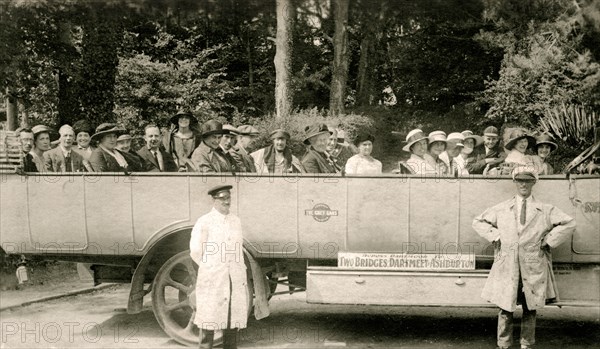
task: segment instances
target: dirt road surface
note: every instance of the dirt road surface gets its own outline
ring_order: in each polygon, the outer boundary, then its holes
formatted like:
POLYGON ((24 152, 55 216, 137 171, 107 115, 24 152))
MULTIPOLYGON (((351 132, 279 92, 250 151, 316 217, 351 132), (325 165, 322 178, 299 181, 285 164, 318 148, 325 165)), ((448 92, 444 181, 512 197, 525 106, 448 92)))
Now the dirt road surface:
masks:
MULTIPOLYGON (((260 321, 250 320, 248 328, 240 333, 240 347, 245 348, 438 348, 495 348, 496 309, 406 307, 349 306, 313 305, 304 303, 304 293, 291 295, 279 296, 271 301, 272 316, 260 321)), ((125 310, 130 285, 117 285, 110 288, 92 293, 69 297, 0 312, 0 347, 8 348, 185 348, 166 336, 156 321, 150 307, 150 297, 146 299, 144 312, 130 316, 125 310)), ((546 308, 538 315, 537 348, 594 348, 600 343, 600 308, 546 308)))

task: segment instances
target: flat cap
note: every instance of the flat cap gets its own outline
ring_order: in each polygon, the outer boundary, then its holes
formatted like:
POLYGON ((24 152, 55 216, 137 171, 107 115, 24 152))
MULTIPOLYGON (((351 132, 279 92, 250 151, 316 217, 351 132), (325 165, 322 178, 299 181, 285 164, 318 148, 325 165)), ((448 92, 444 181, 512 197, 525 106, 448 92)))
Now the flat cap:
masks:
POLYGON ((485 128, 484 132, 484 136, 497 137, 498 137, 498 130, 496 127, 492 126, 489 126, 485 128))
POLYGON ((512 172, 512 176, 513 180, 520 181, 533 181, 531 180, 537 181, 539 178, 537 171, 535 171, 532 167, 528 166, 518 166, 514 168, 512 172))
POLYGON ((208 195, 210 195, 214 197, 220 197, 220 192, 232 190, 232 185, 217 185, 208 190, 208 195))
POLYGON ((250 125, 242 125, 237 128, 237 131, 239 135, 250 136, 259 136, 260 134, 260 132, 254 126, 250 125))

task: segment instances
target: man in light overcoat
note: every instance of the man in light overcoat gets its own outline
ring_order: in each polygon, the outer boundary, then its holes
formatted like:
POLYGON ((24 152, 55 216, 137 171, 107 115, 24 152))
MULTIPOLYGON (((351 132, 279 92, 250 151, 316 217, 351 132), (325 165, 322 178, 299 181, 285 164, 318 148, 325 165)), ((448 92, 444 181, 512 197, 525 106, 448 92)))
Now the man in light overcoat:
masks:
POLYGON ((219 185, 207 191, 213 200, 213 207, 211 211, 198 219, 192 230, 190 242, 190 256, 198 266, 198 272, 196 284, 196 310, 194 322, 200 329, 200 348, 212 348, 215 330, 223 330, 223 348, 237 348, 237 330, 246 328, 249 309, 251 292, 248 288, 248 284, 243 249, 242 229, 240 219, 236 216, 230 213, 231 197, 231 185, 219 185))
POLYGON ((498 320, 497 345, 501 348, 508 348, 512 345, 513 315, 518 302, 522 304, 523 310, 520 341, 521 348, 530 348, 535 342, 536 310, 543 308, 548 300, 558 300, 558 293, 552 269, 551 250, 569 239, 575 228, 575 220, 554 206, 539 201, 530 193, 538 178, 537 173, 528 167, 517 167, 512 174, 517 193, 514 197, 487 210, 473 220, 473 227, 480 236, 493 243, 495 247, 495 259, 482 293, 482 298, 497 305, 500 309, 498 320))

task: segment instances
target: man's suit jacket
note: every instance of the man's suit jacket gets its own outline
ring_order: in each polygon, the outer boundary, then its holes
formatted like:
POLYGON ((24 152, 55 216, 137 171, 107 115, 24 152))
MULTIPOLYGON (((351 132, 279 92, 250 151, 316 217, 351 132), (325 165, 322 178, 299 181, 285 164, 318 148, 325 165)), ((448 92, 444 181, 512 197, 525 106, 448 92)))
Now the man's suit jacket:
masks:
POLYGON ((302 164, 304 167, 307 173, 337 173, 336 169, 333 164, 328 161, 325 154, 317 152, 311 145, 302 160, 302 164))
POLYGON ((230 172, 228 173, 237 172, 235 161, 229 154, 225 154, 221 148, 212 149, 203 142, 193 152, 191 159, 198 172, 208 173, 217 172, 217 173, 224 172, 230 172))
MULTIPOLYGON (((44 158, 46 170, 50 172, 66 172, 66 164, 65 159, 62 148, 59 146, 44 153, 44 158)), ((81 155, 71 149, 70 153, 71 163, 71 172, 83 172, 86 170, 83 163, 84 159, 81 155)))
POLYGON ((500 150, 498 146, 490 150, 490 152, 486 155, 484 146, 480 145, 479 147, 476 147, 471 155, 467 160, 467 168, 470 174, 483 174, 484 170, 486 166, 486 159, 495 158, 505 158, 506 154, 500 150))
POLYGON ((239 171, 244 172, 257 173, 256 168, 254 163, 254 159, 250 156, 246 150, 240 146, 234 146, 231 154, 234 159, 238 164, 239 171))
MULTIPOLYGON (((142 159, 144 163, 143 166, 144 170, 150 172, 160 172, 159 164, 156 159, 146 145, 137 151, 138 156, 142 159)), ((161 148, 158 149, 161 154, 163 159, 163 172, 177 172, 178 168, 172 156, 161 148)))

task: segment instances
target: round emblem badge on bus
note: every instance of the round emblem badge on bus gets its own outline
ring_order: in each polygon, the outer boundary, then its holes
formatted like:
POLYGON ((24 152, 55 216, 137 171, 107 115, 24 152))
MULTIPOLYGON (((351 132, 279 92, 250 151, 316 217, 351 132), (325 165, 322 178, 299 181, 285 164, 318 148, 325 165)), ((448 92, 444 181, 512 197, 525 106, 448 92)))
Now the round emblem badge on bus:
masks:
POLYGON ((305 215, 311 216, 318 222, 325 222, 329 220, 333 216, 338 216, 338 210, 331 210, 327 204, 322 203, 318 203, 310 210, 305 210, 305 215))

